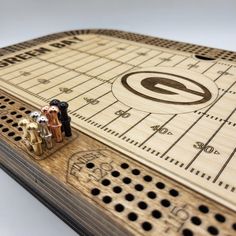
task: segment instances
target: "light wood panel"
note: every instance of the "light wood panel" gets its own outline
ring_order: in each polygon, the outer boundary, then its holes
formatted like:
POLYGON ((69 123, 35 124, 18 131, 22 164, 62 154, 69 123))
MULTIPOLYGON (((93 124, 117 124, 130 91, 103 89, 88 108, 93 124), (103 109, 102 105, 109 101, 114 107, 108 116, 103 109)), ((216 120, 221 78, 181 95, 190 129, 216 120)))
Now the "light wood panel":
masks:
POLYGON ((1 162, 12 172, 38 192, 53 205, 74 220, 73 225, 78 229, 80 225, 86 232, 100 235, 141 234, 160 235, 168 233, 172 235, 199 235, 212 234, 233 235, 235 231, 235 155, 235 65, 233 61, 199 59, 190 52, 183 52, 179 43, 171 44, 166 48, 148 44, 148 38, 140 36, 134 40, 118 39, 127 35, 117 32, 108 36, 91 31, 77 36, 59 35, 27 43, 10 54, 5 50, 5 56, 0 59, 1 97, 0 101, 1 129, 1 162), (21 134, 17 127, 11 126, 27 111, 36 109, 48 103, 53 98, 68 101, 70 105, 69 111, 74 129, 73 136, 46 153, 41 158, 36 158, 27 152, 19 139, 21 134), (14 147, 15 153, 9 147, 14 147))

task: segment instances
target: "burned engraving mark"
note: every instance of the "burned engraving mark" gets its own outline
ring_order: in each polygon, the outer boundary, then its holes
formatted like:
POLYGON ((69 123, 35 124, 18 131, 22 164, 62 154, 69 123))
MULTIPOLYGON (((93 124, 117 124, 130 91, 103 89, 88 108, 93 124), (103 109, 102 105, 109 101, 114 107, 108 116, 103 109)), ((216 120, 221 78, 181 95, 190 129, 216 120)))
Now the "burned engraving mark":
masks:
POLYGON ((178 234, 183 228, 186 223, 189 219, 190 218, 190 214, 188 211, 188 206, 189 205, 185 204, 182 206, 174 206, 170 208, 170 212, 169 213, 166 217, 164 221, 165 225, 164 232, 166 234, 172 232, 173 232, 176 234, 178 234))
POLYGON ((99 150, 83 151, 74 153, 70 158, 68 162, 67 178, 67 182, 74 186, 76 189, 76 187, 81 185, 82 184, 86 184, 92 181, 93 182, 98 182, 100 181, 113 170, 113 161, 111 157, 112 156, 114 155, 111 150, 101 149, 99 150))

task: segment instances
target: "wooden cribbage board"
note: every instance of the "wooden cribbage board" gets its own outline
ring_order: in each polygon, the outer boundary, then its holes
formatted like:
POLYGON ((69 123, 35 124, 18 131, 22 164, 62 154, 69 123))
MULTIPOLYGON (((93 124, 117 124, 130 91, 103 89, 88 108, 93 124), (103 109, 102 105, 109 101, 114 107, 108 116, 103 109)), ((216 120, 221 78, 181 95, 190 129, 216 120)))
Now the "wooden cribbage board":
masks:
POLYGON ((236 53, 119 31, 105 30, 81 30, 55 34, 8 47, 0 50, 0 128, 1 132, 0 147, 0 159, 2 168, 33 193, 79 233, 91 235, 201 235, 236 235, 236 154, 236 116, 235 112, 236 80, 236 53), (17 125, 17 120, 34 110, 45 105, 53 98, 68 101, 73 129, 73 136, 59 144, 39 158, 27 152, 21 141, 21 132, 17 125))

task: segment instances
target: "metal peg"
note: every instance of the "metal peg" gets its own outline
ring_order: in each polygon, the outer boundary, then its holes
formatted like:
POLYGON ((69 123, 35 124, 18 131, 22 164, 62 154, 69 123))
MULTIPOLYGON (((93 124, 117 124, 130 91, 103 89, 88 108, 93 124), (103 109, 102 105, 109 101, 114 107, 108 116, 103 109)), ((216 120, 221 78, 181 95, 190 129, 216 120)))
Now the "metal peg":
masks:
POLYGON ((48 124, 48 120, 46 116, 41 116, 37 118, 37 122, 39 127, 40 135, 43 140, 45 143, 47 148, 50 149, 53 147, 52 137, 52 133, 49 131, 48 124))
POLYGON ((30 136, 29 135, 28 131, 27 131, 26 127, 30 122, 30 120, 26 118, 23 118, 19 120, 18 125, 18 126, 22 128, 23 132, 22 139, 24 144, 29 151, 32 151, 32 147, 29 141, 30 136))
POLYGON ((29 122, 31 123, 27 124, 26 129, 29 135, 29 141, 32 147, 35 154, 36 155, 42 155, 43 151, 42 146, 42 140, 39 135, 38 124, 34 122, 29 122))
POLYGON ((55 138, 56 142, 62 142, 63 138, 61 130, 61 127, 62 125, 58 118, 59 108, 56 106, 51 106, 48 111, 48 112, 50 116, 50 118, 49 125, 54 138, 55 138))

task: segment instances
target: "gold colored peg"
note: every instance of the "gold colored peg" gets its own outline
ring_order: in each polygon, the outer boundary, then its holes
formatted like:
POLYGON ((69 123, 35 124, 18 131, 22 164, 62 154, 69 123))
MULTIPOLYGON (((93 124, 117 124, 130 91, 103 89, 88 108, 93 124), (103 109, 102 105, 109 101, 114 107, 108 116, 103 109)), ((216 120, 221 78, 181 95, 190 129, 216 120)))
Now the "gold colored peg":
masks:
POLYGON ((23 118, 19 120, 18 125, 18 126, 22 128, 23 132, 23 134, 22 139, 24 144, 29 151, 32 151, 32 147, 29 141, 29 133, 27 131, 26 126, 30 123, 29 119, 25 118, 23 118))
POLYGON ((42 140, 39 135, 38 124, 34 122, 29 122, 31 123, 27 124, 26 129, 29 134, 29 141, 32 147, 35 154, 36 155, 42 155, 43 151, 42 146, 42 140))

